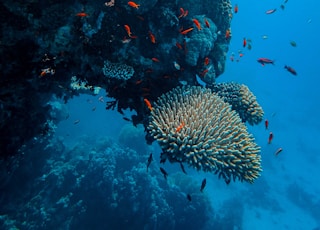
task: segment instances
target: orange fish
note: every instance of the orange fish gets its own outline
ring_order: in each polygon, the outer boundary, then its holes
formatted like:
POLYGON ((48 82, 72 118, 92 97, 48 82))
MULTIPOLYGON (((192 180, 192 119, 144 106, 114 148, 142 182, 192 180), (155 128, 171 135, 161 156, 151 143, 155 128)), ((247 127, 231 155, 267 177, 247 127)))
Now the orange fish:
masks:
POLYGON ((210 28, 210 25, 207 19, 205 19, 205 23, 208 28, 210 28))
POLYGON ((185 123, 183 122, 176 128, 176 132, 180 132, 180 131, 185 125, 185 123))
POLYGON ((135 3, 136 2, 130 1, 129 0, 128 5, 136 9, 138 9, 140 5, 135 3))
POLYGON ((81 13, 77 13, 76 16, 81 17, 85 17, 90 16, 88 14, 84 12, 79 12, 81 13))
POLYGON ((159 62, 161 61, 157 58, 154 57, 150 59, 154 62, 159 62))
POLYGON ((246 38, 243 38, 243 47, 246 47, 247 43, 247 42, 246 38))
POLYGON ((150 31, 149 32, 149 36, 152 43, 155 44, 156 43, 156 39, 154 34, 150 31))
POLYGON ((204 77, 208 72, 210 70, 206 69, 204 70, 199 74, 204 77))
POLYGON ((152 107, 151 102, 147 99, 145 97, 144 101, 149 110, 152 111, 153 108, 152 107))
POLYGON ((192 19, 193 23, 195 24, 199 31, 200 30, 202 29, 201 26, 201 25, 197 19, 192 19))
POLYGON ((194 29, 194 28, 191 27, 191 28, 184 30, 183 29, 180 33, 184 35, 185 35, 194 29))
POLYGON ((225 37, 227 40, 230 39, 231 35, 231 33, 230 29, 227 29, 225 35, 225 37))
POLYGON ((238 13, 238 5, 236 4, 234 8, 234 13, 238 13))
POLYGON ((206 57, 204 61, 204 65, 208 65, 210 61, 208 57, 206 57))
POLYGON ((179 14, 178 18, 186 17, 188 14, 188 10, 184 10, 183 8, 180 8, 180 16, 179 14))
POLYGON ((137 36, 133 36, 129 25, 124 25, 124 27, 127 33, 130 38, 137 38, 137 36))
POLYGON ((182 45, 180 43, 176 42, 176 47, 180 49, 182 49, 182 45))

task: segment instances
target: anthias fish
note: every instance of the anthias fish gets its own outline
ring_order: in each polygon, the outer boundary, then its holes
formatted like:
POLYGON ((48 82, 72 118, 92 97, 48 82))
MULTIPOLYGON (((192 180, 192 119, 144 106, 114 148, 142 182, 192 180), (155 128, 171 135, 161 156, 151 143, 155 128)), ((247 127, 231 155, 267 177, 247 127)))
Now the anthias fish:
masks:
POLYGON ((260 64, 264 66, 266 64, 273 64, 274 66, 274 61, 270 59, 266 58, 258 58, 257 60, 260 64))
POLYGON ((296 75, 297 75, 297 73, 292 67, 285 65, 284 68, 288 70, 291 74, 296 75))

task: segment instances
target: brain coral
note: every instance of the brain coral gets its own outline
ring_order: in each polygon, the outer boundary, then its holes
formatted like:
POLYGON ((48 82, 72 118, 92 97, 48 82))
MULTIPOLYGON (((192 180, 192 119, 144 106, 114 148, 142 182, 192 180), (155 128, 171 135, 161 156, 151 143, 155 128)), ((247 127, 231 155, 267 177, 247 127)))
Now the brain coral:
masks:
POLYGON ((258 103, 256 98, 246 85, 230 82, 232 83, 221 83, 215 84, 211 89, 226 102, 230 104, 234 110, 238 112, 239 115, 243 122, 247 122, 251 125, 258 124, 262 121, 264 113, 263 109, 258 103))
POLYGON ((199 87, 189 87, 178 87, 160 97, 155 104, 151 112, 151 117, 148 129, 152 136, 157 139, 164 152, 165 157, 171 162, 185 162, 192 166, 198 170, 213 172, 221 177, 228 183, 233 179, 253 183, 262 170, 261 167, 260 147, 254 142, 254 138, 247 131, 246 127, 236 112, 231 109, 229 104, 224 102, 220 97, 211 92, 211 90, 199 87))

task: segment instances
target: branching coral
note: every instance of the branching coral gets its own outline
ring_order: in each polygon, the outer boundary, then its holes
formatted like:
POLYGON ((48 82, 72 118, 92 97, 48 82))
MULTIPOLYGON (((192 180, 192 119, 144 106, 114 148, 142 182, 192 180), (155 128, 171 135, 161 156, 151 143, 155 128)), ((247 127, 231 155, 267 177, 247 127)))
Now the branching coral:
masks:
POLYGON ((235 111, 231 110, 230 105, 226 103, 218 96, 212 93, 211 90, 199 87, 178 87, 160 97, 151 112, 151 118, 148 129, 152 136, 157 139, 160 145, 165 152, 163 157, 167 157, 170 162, 185 162, 192 166, 198 170, 213 172, 223 178, 228 184, 231 179, 235 180, 246 181, 252 183, 259 175, 262 170, 261 167, 260 147, 254 142, 252 135, 248 133, 245 125, 235 111))
POLYGON ((233 83, 223 83, 215 84, 211 89, 226 102, 230 104, 234 110, 238 112, 239 115, 243 122, 247 122, 251 125, 259 124, 263 118, 264 112, 262 108, 258 103, 256 98, 246 85, 236 83, 232 82, 233 83))

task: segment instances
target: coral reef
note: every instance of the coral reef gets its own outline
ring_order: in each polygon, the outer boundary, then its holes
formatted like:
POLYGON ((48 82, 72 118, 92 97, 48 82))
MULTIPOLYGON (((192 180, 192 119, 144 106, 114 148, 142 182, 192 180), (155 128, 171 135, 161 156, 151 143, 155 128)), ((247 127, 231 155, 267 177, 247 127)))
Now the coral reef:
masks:
POLYGON ((152 109, 148 129, 151 134, 159 143, 164 152, 164 156, 171 162, 185 162, 198 170, 213 172, 217 174, 229 183, 231 179, 253 183, 255 179, 259 177, 261 170, 261 165, 260 148, 254 141, 252 135, 248 133, 247 129, 235 111, 232 111, 229 104, 224 102, 220 97, 212 93, 211 90, 199 87, 177 87, 159 98, 152 109))
POLYGON ((107 78, 113 79, 124 80, 124 81, 129 79, 133 76, 135 71, 134 71, 133 67, 130 66, 125 64, 117 63, 112 63, 108 60, 104 62, 103 73, 107 78))
MULTIPOLYGON (((23 166, 11 170, 11 181, 1 177, 0 222, 0 229, 184 229, 187 225, 201 230, 210 219, 212 208, 205 194, 194 195, 194 202, 189 202, 183 194, 191 188, 194 192, 199 184, 180 183, 179 187, 165 182, 158 170, 159 166, 154 161, 151 165, 147 173, 146 168, 147 155, 142 155, 127 148, 121 148, 108 138, 104 138, 95 142, 95 138, 84 138, 71 150, 64 150, 62 143, 53 140, 27 146, 24 150, 25 157, 20 159, 19 163, 23 166), (41 154, 40 158, 38 152, 45 152, 49 154, 41 154)), ((0 161, 0 170, 6 164, 0 161)))
POLYGON ((246 85, 233 82, 229 83, 219 83, 212 86, 211 89, 226 102, 228 102, 232 107, 232 109, 236 111, 239 115, 243 122, 247 122, 251 125, 255 125, 260 123, 263 118, 264 112, 262 108, 258 103, 256 98, 246 85))

